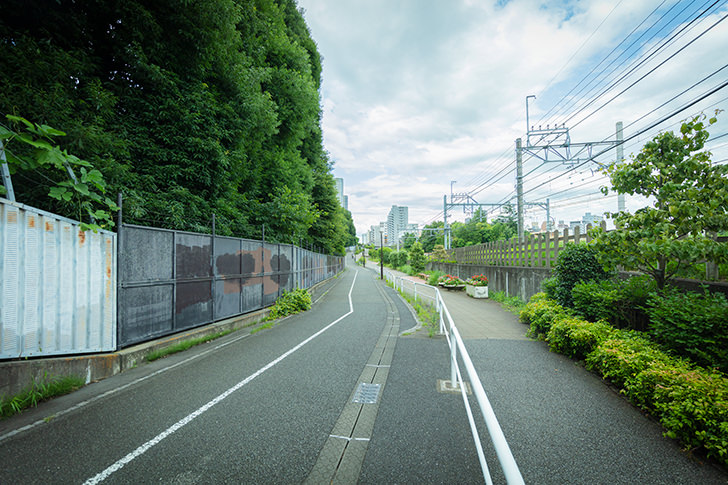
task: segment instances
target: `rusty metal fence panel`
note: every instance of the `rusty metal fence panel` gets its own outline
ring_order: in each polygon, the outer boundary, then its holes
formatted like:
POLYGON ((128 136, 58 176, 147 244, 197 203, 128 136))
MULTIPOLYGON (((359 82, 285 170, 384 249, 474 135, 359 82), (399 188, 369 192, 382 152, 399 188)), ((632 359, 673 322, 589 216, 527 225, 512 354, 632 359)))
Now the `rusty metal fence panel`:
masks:
POLYGON ((120 228, 119 273, 119 346, 123 347, 205 324, 257 310, 272 305, 281 294, 297 287, 308 288, 343 269, 343 258, 323 255, 289 245, 234 238, 191 233, 124 224, 120 228))
POLYGON ((116 234, 105 231, 93 232, 81 230, 78 222, 0 198, 0 359, 112 351, 116 349, 116 234))

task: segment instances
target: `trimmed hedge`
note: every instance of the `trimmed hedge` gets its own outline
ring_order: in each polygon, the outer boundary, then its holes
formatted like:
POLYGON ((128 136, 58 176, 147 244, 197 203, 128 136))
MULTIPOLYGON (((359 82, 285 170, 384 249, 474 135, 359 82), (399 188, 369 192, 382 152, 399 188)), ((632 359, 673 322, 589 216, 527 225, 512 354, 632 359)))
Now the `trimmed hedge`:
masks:
POLYGON ((531 324, 530 334, 543 336, 543 329, 548 328, 546 338, 552 350, 576 358, 585 358, 587 367, 621 388, 621 392, 633 403, 656 417, 665 429, 665 436, 678 440, 687 449, 700 449, 724 465, 728 465, 728 380, 723 373, 702 368, 686 360, 668 354, 660 348, 659 344, 633 331, 617 330, 604 322, 590 322, 574 316, 541 294, 534 298, 521 313, 521 320, 531 324))
POLYGON ((546 337, 553 322, 559 317, 568 315, 569 312, 553 300, 548 299, 544 293, 536 293, 530 300, 525 309, 520 312, 519 317, 520 321, 530 325, 528 336, 542 340, 546 337))
POLYGON ((613 327, 603 321, 597 322, 590 322, 575 316, 562 316, 556 318, 547 334, 546 339, 551 349, 557 352, 572 358, 583 359, 590 353, 604 340, 613 335, 616 331, 613 327))

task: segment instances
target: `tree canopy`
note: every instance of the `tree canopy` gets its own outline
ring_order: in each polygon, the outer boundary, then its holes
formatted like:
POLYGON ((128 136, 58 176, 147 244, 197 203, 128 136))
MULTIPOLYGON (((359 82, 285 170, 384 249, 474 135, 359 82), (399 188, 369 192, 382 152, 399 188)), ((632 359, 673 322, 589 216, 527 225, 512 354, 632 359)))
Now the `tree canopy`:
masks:
MULTIPOLYGON (((615 221, 616 231, 606 232, 599 228, 593 230, 594 243, 601 252, 602 261, 609 265, 619 265, 645 273, 653 277, 660 288, 683 267, 708 260, 719 263, 728 262, 728 245, 716 241, 713 235, 718 232, 728 230, 728 165, 712 165, 710 158, 711 154, 703 149, 709 134, 706 129, 705 116, 699 116, 683 123, 679 134, 668 132, 659 134, 646 144, 638 155, 628 162, 610 165, 606 170, 611 180, 613 191, 648 197, 652 204, 633 213, 623 212, 609 214, 615 221)), ((711 118, 707 124, 713 124, 717 119, 711 118)))
MULTIPOLYGON (((207 231, 214 212, 219 234, 260 238, 264 224, 267 239, 319 247, 322 251, 342 253, 345 244, 350 241, 349 214, 338 204, 328 156, 322 145, 320 101, 321 57, 294 0, 201 0, 193 2, 128 0, 123 2, 52 0, 7 0, 0 18, 0 116, 16 115, 67 133, 56 140, 60 148, 88 162, 105 176, 107 194, 124 193, 124 215, 126 222, 197 231, 207 231)), ((70 215, 66 202, 47 197, 49 190, 64 175, 27 169, 12 176, 19 201, 47 210, 70 215)), ((19 146, 14 154, 21 158, 30 154, 19 146)))

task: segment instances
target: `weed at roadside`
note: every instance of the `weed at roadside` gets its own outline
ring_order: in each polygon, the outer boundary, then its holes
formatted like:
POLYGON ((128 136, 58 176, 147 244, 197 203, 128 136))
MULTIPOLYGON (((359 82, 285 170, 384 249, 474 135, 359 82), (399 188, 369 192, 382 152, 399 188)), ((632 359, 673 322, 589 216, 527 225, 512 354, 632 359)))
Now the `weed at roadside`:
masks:
POLYGON ((80 376, 64 376, 62 377, 45 375, 39 380, 34 379, 28 388, 13 396, 0 398, 0 417, 5 418, 21 412, 23 410, 30 407, 35 407, 40 402, 75 391, 85 385, 85 379, 80 376))
POLYGON ((234 331, 231 329, 218 333, 185 341, 179 343, 165 348, 154 351, 146 356, 146 360, 150 362, 166 356, 186 350, 194 346, 211 341, 229 334, 234 331))

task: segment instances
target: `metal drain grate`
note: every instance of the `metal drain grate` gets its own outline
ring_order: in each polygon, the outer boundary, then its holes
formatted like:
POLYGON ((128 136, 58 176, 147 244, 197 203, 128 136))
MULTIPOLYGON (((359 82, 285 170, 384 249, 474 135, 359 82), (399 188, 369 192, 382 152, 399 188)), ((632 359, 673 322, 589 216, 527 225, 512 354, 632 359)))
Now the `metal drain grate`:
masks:
POLYGON ((352 403, 370 404, 374 404, 377 402, 378 396, 380 389, 381 384, 360 383, 356 391, 352 403))

